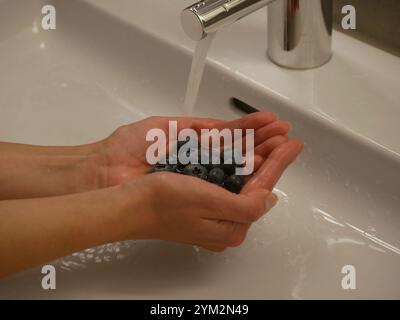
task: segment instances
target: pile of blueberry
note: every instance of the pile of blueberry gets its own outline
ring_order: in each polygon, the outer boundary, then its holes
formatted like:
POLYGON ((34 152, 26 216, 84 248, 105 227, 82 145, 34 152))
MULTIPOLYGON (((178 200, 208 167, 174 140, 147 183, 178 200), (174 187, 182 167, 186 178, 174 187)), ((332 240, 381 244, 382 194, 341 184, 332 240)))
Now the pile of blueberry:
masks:
MULTIPOLYGON (((241 165, 235 164, 234 153, 231 149, 221 153, 221 157, 220 164, 201 164, 201 151, 198 151, 199 159, 197 164, 190 163, 186 165, 180 163, 178 158, 177 164, 166 164, 157 163, 152 169, 151 172, 170 172, 192 176, 202 179, 225 188, 228 191, 239 194, 245 183, 243 176, 237 175, 235 174, 236 168, 241 165), (229 153, 228 158, 232 157, 232 161, 225 162, 225 153, 229 153)), ((180 148, 187 142, 178 142, 177 148, 179 153, 180 148)))

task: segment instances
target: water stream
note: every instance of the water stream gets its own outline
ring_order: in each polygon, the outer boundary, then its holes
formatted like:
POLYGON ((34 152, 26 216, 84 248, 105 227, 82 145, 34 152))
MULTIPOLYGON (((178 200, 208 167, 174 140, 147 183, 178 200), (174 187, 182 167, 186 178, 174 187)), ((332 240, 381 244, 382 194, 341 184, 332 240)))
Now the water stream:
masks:
POLYGON ((206 62, 207 55, 212 42, 215 37, 215 33, 213 33, 208 35, 197 43, 196 46, 192 61, 191 69, 187 86, 185 99, 184 102, 184 111, 186 115, 192 115, 196 104, 206 62))

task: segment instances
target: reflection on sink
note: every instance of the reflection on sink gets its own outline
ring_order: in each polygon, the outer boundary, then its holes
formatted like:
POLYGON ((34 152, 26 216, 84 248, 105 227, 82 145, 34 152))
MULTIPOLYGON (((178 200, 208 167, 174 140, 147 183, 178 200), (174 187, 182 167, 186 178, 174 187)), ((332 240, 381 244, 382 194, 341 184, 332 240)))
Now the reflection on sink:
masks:
MULTIPOLYGON (((53 262, 58 272, 56 291, 49 293, 40 289, 41 269, 37 268, 0 281, 0 298, 296 298, 400 298, 399 214, 400 144, 391 137, 399 130, 390 123, 378 133, 378 128, 367 132, 367 115, 357 122, 357 117, 340 117, 340 112, 347 112, 342 104, 349 98, 357 108, 362 108, 364 102, 348 96, 338 97, 339 106, 335 113, 325 111, 326 104, 335 104, 324 95, 328 87, 338 91, 343 84, 326 83, 326 74, 339 77, 349 63, 348 56, 337 55, 330 63, 344 67, 334 73, 330 64, 319 70, 296 73, 284 71, 266 62, 265 68, 277 76, 274 83, 250 71, 251 63, 258 64, 258 57, 250 56, 247 68, 242 68, 239 57, 231 50, 226 58, 221 58, 227 35, 221 32, 212 51, 195 113, 200 116, 234 118, 242 113, 231 106, 230 99, 235 97, 261 110, 270 110, 294 123, 294 134, 306 140, 306 150, 300 159, 283 178, 275 190, 280 198, 279 205, 253 227, 242 247, 217 254, 191 246, 155 241, 126 241, 86 250, 53 262), (357 270, 357 290, 347 291, 341 288, 341 268, 346 265, 354 265, 357 270), (294 93, 301 91, 305 94, 297 100, 294 93), (282 83, 287 86, 286 92, 280 91, 282 83), (306 108, 311 100, 313 109, 306 108)), ((156 25, 148 28, 124 21, 116 12, 106 11, 109 1, 52 1, 57 8, 58 20, 56 32, 45 32, 37 28, 42 1, 21 2, 0 0, 0 72, 8 77, 0 77, 0 140, 39 144, 82 144, 102 138, 119 126, 152 115, 180 115, 191 60, 190 51, 176 36, 166 39, 167 28, 156 35, 156 25), (1 28, 12 11, 23 12, 12 22, 13 28, 1 28)), ((182 1, 140 0, 136 5, 141 6, 168 5, 167 12, 180 12, 182 1)), ((259 21, 257 15, 252 19, 241 22, 233 28, 253 28, 259 21)), ((114 5, 128 11, 130 1, 116 0, 114 5)), ((362 75, 358 65, 352 65, 352 74, 362 75)), ((383 91, 389 109, 392 97, 383 91)), ((244 39, 238 50, 244 51, 248 39, 244 39)), ((338 35, 338 44, 349 39, 338 35)), ((365 53, 374 58, 375 48, 365 53)), ((388 120, 382 117, 378 122, 381 126, 388 120)), ((353 39, 355 51, 361 46, 353 39)), ((356 87, 360 96, 364 87, 356 87)), ((347 86, 355 83, 346 78, 347 86)), ((367 98, 379 99, 371 93, 367 98)))

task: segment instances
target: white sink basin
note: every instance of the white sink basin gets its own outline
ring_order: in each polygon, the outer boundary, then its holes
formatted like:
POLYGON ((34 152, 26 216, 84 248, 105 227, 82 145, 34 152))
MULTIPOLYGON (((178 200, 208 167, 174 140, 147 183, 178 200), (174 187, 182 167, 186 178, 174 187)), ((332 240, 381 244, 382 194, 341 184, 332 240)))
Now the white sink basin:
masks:
MULTIPOLYGON (((304 154, 282 179, 277 188, 281 203, 252 228, 243 246, 218 254, 184 245, 154 241, 124 242, 87 250, 53 262, 57 269, 57 290, 50 292, 41 289, 40 267, 0 281, 0 298, 166 298, 170 299, 209 298, 400 298, 400 143, 399 139, 400 94, 396 77, 400 72, 400 59, 339 34, 335 33, 334 58, 329 64, 319 69, 306 71, 289 71, 273 65, 265 56, 265 12, 261 10, 219 34, 211 52, 195 114, 230 119, 242 114, 231 106, 230 99, 235 97, 261 110, 271 110, 294 124, 294 134, 305 140, 307 145, 304 154), (357 272, 357 290, 344 290, 341 285, 344 265, 353 265, 357 272)), ((179 11, 193 1, 123 0, 52 1, 57 9, 57 31, 43 31, 40 26, 42 1, 0 0, 0 141, 57 145, 88 143, 105 137, 119 126, 152 115, 183 115, 182 105, 193 45, 179 28, 179 11)))

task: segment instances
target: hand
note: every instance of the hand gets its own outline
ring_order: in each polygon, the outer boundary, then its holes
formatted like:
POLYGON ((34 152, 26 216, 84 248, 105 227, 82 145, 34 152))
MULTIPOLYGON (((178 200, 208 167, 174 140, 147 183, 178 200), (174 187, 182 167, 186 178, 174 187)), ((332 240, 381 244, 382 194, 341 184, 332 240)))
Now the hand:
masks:
POLYGON ((276 204, 278 198, 271 192, 274 186, 287 167, 294 161, 303 148, 302 141, 292 140, 282 144, 276 148, 261 165, 259 169, 247 183, 239 195, 230 192, 218 186, 194 177, 187 176, 170 173, 153 173, 124 184, 127 199, 142 199, 141 210, 138 210, 137 200, 132 201, 133 205, 126 207, 123 214, 122 223, 127 229, 127 238, 134 239, 155 239, 175 241, 200 246, 213 251, 222 251, 229 247, 235 247, 242 243, 252 223, 256 221, 276 204))
POLYGON ((258 112, 230 122, 215 119, 191 118, 153 117, 119 128, 110 137, 99 143, 98 153, 101 154, 100 166, 98 170, 102 188, 117 185, 130 180, 139 178, 144 175, 149 171, 150 167, 146 160, 146 151, 151 142, 146 142, 146 135, 149 130, 155 128, 161 129, 168 135, 169 120, 177 120, 178 124, 178 130, 185 128, 192 128, 198 132, 202 129, 211 129, 215 128, 221 130, 225 128, 234 129, 255 129, 255 167, 259 166, 274 148, 287 141, 286 135, 289 130, 289 123, 277 119, 274 114, 266 112, 258 112))
POLYGON ((4 170, 0 178, 7 187, 5 193, 6 199, 28 198, 30 199, 0 201, 0 219, 0 260, 8 262, 0 265, 0 277, 97 245, 127 239, 162 239, 198 245, 214 251, 221 251, 230 246, 237 246, 244 240, 250 225, 274 205, 278 199, 272 193, 273 187, 288 165, 293 162, 302 149, 302 142, 295 140, 287 141, 286 134, 289 130, 288 123, 278 120, 272 113, 258 113, 230 122, 208 119, 178 118, 178 129, 186 127, 196 129, 206 128, 255 129, 255 174, 250 177, 239 195, 231 193, 220 187, 193 177, 169 173, 146 174, 150 166, 146 162, 145 156, 147 148, 145 137, 148 130, 155 127, 167 129, 170 118, 150 118, 119 129, 109 138, 102 142, 80 147, 42 147, 8 144, 0 144, 4 170), (102 186, 96 182, 98 178, 103 180, 102 186), (13 190, 7 190, 12 182, 13 190))

